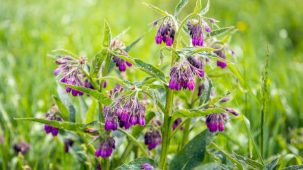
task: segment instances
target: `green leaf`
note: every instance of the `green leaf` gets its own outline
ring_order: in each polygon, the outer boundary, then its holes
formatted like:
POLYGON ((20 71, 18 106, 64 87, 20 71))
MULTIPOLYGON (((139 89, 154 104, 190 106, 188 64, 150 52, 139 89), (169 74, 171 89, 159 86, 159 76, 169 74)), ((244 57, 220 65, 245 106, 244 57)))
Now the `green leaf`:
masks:
POLYGON ((242 164, 246 164, 255 169, 263 169, 264 166, 256 161, 246 157, 240 155, 234 154, 235 157, 238 161, 244 163, 242 164))
POLYGON ((222 28, 214 30, 208 34, 210 35, 208 36, 217 36, 222 35, 231 31, 235 28, 233 27, 224 27, 226 28, 222 28))
POLYGON ((96 100, 92 99, 92 102, 88 110, 87 111, 85 121, 85 123, 89 123, 94 121, 94 117, 97 112, 96 110, 97 106, 97 104, 96 100))
POLYGON ((156 165, 156 162, 155 164, 154 160, 146 158, 142 157, 144 158, 138 158, 126 164, 122 165, 114 170, 141 170, 141 165, 145 163, 147 163, 151 164, 155 169, 156 165))
POLYGON ((93 67, 92 68, 91 76, 94 78, 96 77, 100 70, 101 66, 103 62, 106 58, 108 55, 108 49, 110 45, 111 41, 111 30, 106 20, 104 23, 104 35, 102 44, 102 48, 100 52, 94 57, 92 64, 93 67))
POLYGON ((103 48, 108 48, 110 46, 111 40, 111 35, 112 37, 111 32, 111 30, 107 21, 105 21, 104 24, 104 32, 103 43, 102 41, 103 48))
POLYGON ((204 9, 203 8, 199 14, 200 15, 205 15, 209 10, 210 4, 210 0, 207 0, 207 3, 204 9))
POLYGON ((160 80, 165 84, 167 84, 166 82, 164 73, 152 65, 149 64, 144 62, 143 61, 138 59, 134 59, 135 62, 137 67, 143 71, 154 77, 159 79, 160 80))
POLYGON ((177 16, 181 11, 188 3, 188 0, 180 0, 175 9, 174 15, 177 16))
POLYGON ((146 7, 150 8, 156 12, 164 16, 168 16, 171 15, 167 12, 163 10, 158 7, 148 3, 144 2, 143 1, 143 5, 148 6, 146 7))
MULTIPOLYGON (((68 111, 68 117, 64 120, 70 120, 68 121, 75 122, 76 120, 76 112, 75 108, 72 103, 68 95, 62 87, 58 84, 57 88, 57 92, 59 96, 59 97, 63 104, 67 107, 68 111)), ((65 118, 64 116, 63 118, 65 118)))
POLYGON ((198 14, 202 8, 202 4, 201 0, 197 0, 196 3, 194 11, 195 14, 198 14))
POLYGON ((269 170, 274 170, 276 167, 279 161, 279 158, 277 158, 273 159, 270 163, 269 161, 269 164, 266 165, 266 169, 269 170))
POLYGON ((62 117, 64 120, 68 120, 69 115, 69 111, 68 110, 64 104, 58 97, 54 96, 53 95, 53 99, 55 100, 56 105, 57 105, 62 117))
POLYGON ((241 170, 243 169, 243 167, 240 162, 239 162, 235 159, 228 153, 221 148, 213 142, 210 144, 217 150, 218 150, 226 156, 229 160, 235 164, 236 164, 237 168, 241 170))
POLYGON ((101 51, 96 54, 93 60, 92 65, 91 75, 92 77, 96 77, 98 74, 100 70, 101 66, 103 62, 107 56, 108 54, 108 50, 104 48, 101 51))
POLYGON ((118 130, 127 136, 130 141, 134 144, 138 146, 138 147, 146 157, 149 157, 149 153, 147 151, 146 153, 146 148, 136 140, 136 139, 133 135, 129 133, 125 130, 121 128, 118 128, 118 130))
POLYGON ((200 101, 199 104, 202 105, 208 102, 209 101, 212 88, 212 83, 210 79, 208 78, 206 78, 204 84, 204 89, 200 97, 200 101))
POLYGON ((141 40, 144 36, 141 36, 138 38, 125 48, 125 51, 128 52, 141 40))
POLYGON ((30 121, 37 122, 49 125, 53 127, 54 127, 65 130, 76 131, 83 131, 86 127, 86 125, 85 124, 75 123, 64 121, 60 121, 50 120, 38 118, 14 118, 15 120, 30 121))
POLYGON ((207 130, 205 130, 199 134, 186 144, 182 150, 176 154, 172 161, 171 162, 169 168, 169 170, 183 170, 192 169, 199 165, 203 160, 205 156, 206 150, 206 146, 213 140, 214 136, 214 135, 207 130))
POLYGON ((73 89, 80 91, 89 95, 95 98, 103 104, 105 105, 109 105, 111 103, 111 99, 101 93, 96 90, 90 89, 91 88, 87 88, 80 86, 76 86, 68 84, 62 83, 62 84, 67 86, 73 89))
POLYGON ((238 80, 241 86, 244 87, 245 87, 245 83, 243 77, 242 76, 233 63, 228 63, 228 67, 229 69, 238 80))
POLYGON ((211 163, 202 164, 198 166, 195 168, 193 169, 196 170, 222 170, 223 168, 222 169, 221 164, 213 162, 211 163))
POLYGON ((295 166, 291 166, 284 168, 282 169, 284 170, 302 170, 303 169, 303 165, 293 165, 295 166))
POLYGON ((173 116, 177 118, 178 117, 192 118, 205 116, 211 114, 218 114, 226 112, 224 109, 220 108, 209 108, 207 109, 201 110, 197 110, 193 109, 191 110, 185 109, 176 111, 173 116))

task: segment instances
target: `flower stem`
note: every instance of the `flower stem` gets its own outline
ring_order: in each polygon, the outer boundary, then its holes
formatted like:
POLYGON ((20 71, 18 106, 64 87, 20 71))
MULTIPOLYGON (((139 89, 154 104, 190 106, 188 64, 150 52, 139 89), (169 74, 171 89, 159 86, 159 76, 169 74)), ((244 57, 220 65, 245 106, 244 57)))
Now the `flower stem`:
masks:
MULTIPOLYGON (((173 90, 172 90, 167 87, 167 91, 166 102, 164 117, 164 124, 162 130, 162 146, 160 158, 159 168, 164 170, 167 169, 166 162, 168 149, 170 141, 171 126, 172 114, 172 110, 174 95, 173 90)), ((174 43, 172 49, 171 66, 173 66, 175 64, 177 57, 175 52, 177 47, 178 42, 178 38, 182 29, 186 22, 189 18, 195 15, 194 13, 191 13, 183 19, 179 26, 179 28, 175 20, 174 21, 176 25, 176 31, 174 43)))

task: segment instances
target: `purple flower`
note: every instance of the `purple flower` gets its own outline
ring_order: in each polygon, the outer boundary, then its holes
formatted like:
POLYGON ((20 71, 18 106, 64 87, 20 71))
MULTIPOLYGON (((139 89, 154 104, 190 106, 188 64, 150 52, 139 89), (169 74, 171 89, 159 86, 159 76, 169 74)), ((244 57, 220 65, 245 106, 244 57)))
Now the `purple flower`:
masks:
POLYGON ((151 164, 147 163, 143 163, 141 166, 141 169, 144 170, 154 170, 154 168, 151 164))
MULTIPOLYGON (((125 50, 126 47, 125 47, 124 43, 116 39, 114 39, 111 43, 111 47, 110 45, 111 50, 115 51, 117 53, 124 56, 127 56, 128 54, 125 50)), ((117 56, 113 56, 113 60, 118 68, 120 72, 122 72, 126 71, 127 66, 130 67, 132 66, 132 64, 122 59, 117 56)))
POLYGON ((20 142, 16 144, 15 143, 13 147, 14 149, 17 153, 21 152, 23 155, 27 153, 30 148, 30 145, 27 143, 23 141, 20 142))
POLYGON ((105 139, 102 139, 104 140, 100 143, 100 147, 95 151, 95 156, 98 157, 106 158, 110 156, 111 156, 112 153, 115 148, 115 142, 114 138, 110 137, 109 137, 105 139))
POLYGON ((145 106, 141 103, 139 102, 137 97, 121 97, 116 100, 113 104, 113 106, 105 106, 104 108, 105 124, 105 128, 107 131, 112 130, 116 130, 118 127, 118 125, 123 128, 127 129, 134 125, 138 125, 143 126, 145 125, 145 111, 146 113, 145 106))
POLYGON ((217 60, 217 66, 223 69, 226 68, 227 64, 226 60, 226 56, 224 52, 224 49, 221 49, 213 52, 220 58, 217 60))
MULTIPOLYGON (((53 137, 54 135, 54 137, 58 135, 59 131, 59 129, 55 127, 53 127, 49 125, 45 124, 44 127, 44 131, 48 134, 52 134, 53 137)), ((53 120, 60 121, 64 120, 60 117, 59 117, 54 113, 55 114, 51 113, 47 113, 46 116, 48 120, 53 120)))
POLYGON ((182 119, 181 118, 177 118, 174 122, 172 126, 173 130, 174 130, 182 123, 182 119))
POLYGON ((74 141, 70 139, 65 139, 64 142, 64 149, 65 153, 68 153, 70 148, 70 146, 71 148, 74 143, 74 141))
POLYGON ((188 59, 186 60, 184 60, 175 64, 171 69, 170 74, 169 88, 172 89, 176 90, 178 91, 182 89, 182 88, 185 89, 193 90, 195 87, 195 79, 194 75, 196 75, 201 78, 204 77, 204 71, 202 61, 199 59, 191 56, 186 58, 188 59))
POLYGON ((204 38, 203 31, 210 32, 212 31, 208 24, 204 20, 200 21, 199 21, 195 19, 192 19, 187 22, 187 26, 191 37, 192 39, 192 45, 195 46, 203 46, 204 44, 204 38))
POLYGON ((174 42, 175 30, 175 26, 171 18, 166 18, 160 26, 155 37, 155 40, 156 44, 161 44, 162 42, 166 44, 166 46, 172 46, 174 42))
MULTIPOLYGON (((88 80, 88 79, 84 73, 81 68, 83 68, 86 63, 86 58, 82 57, 81 56, 78 60, 70 56, 65 56, 61 57, 61 56, 56 59, 56 64, 59 66, 54 70, 54 75, 60 77, 60 82, 62 83, 89 88, 93 88, 91 83, 88 80)), ((74 96, 82 96, 83 92, 73 89, 67 86, 66 89, 66 93, 70 93, 74 96)))
POLYGON ((147 132, 146 133, 144 137, 144 141, 146 145, 147 145, 149 150, 152 150, 153 149, 158 145, 162 143, 162 138, 160 132, 156 130, 153 129, 147 132))
POLYGON ((215 133, 213 132, 222 131, 220 132, 224 131, 225 122, 226 116, 223 112, 222 114, 211 114, 207 116, 206 121, 207 126, 210 132, 215 133))
POLYGON ((230 113, 238 117, 239 113, 233 109, 229 108, 225 108, 226 112, 224 113, 217 114, 213 114, 207 115, 206 120, 206 124, 210 132, 214 133, 220 131, 220 132, 224 131, 225 127, 225 121, 227 120, 227 116, 229 116, 225 113, 230 113))

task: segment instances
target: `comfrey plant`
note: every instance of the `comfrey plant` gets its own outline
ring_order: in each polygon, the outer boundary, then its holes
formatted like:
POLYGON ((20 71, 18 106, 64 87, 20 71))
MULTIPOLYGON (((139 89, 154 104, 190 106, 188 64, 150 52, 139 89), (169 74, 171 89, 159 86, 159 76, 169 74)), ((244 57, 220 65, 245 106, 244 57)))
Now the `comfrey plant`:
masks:
MULTIPOLYGON (((161 15, 154 23, 156 31, 155 36, 155 44, 159 45, 160 51, 171 63, 163 62, 160 69, 137 58, 131 56, 129 52, 143 36, 128 45, 124 44, 121 40, 126 31, 113 38, 108 22, 105 22, 102 47, 90 63, 84 56, 78 56, 66 50, 57 50, 55 62, 58 66, 54 71, 59 87, 59 97, 53 97, 58 110, 47 114, 46 119, 30 118, 22 119, 37 121, 45 124, 45 132, 50 133, 54 136, 65 135, 64 131, 69 131, 79 136, 79 141, 73 140, 73 144, 80 143, 86 148, 85 153, 96 159, 88 159, 92 166, 104 169, 128 169, 136 167, 138 169, 191 169, 199 165, 206 156, 212 157, 206 151, 206 147, 211 143, 217 133, 225 131, 229 113, 235 116, 239 115, 235 110, 221 105, 229 100, 229 96, 214 95, 216 87, 211 74, 217 71, 229 73, 235 73, 235 78, 242 80, 233 64, 229 62, 232 56, 228 52, 228 41, 234 27, 219 27, 217 20, 205 16, 209 8, 209 0, 203 8, 201 0, 197 0, 195 10, 181 20, 179 13, 187 4, 188 0, 180 0, 173 15, 151 4, 144 4, 161 15), (87 114, 80 113, 85 109, 78 110, 70 99, 71 96, 81 98, 82 105, 88 105, 87 114), (143 79, 135 77, 130 81, 128 80, 129 70, 146 72, 148 76, 143 79), (65 91, 60 88, 61 86, 65 87, 65 91)), ((71 143, 66 147, 72 147, 71 143)), ((142 57, 149 58, 148 55, 142 57)))

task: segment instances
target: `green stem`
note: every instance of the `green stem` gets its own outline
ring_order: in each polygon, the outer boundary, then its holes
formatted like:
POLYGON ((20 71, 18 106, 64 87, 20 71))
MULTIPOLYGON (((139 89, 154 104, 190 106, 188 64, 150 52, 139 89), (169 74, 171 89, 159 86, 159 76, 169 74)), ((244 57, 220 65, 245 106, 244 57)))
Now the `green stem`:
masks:
POLYGON ((190 129, 191 119, 190 118, 186 120, 183 132, 183 137, 180 149, 182 149, 184 145, 188 142, 190 129))
MULTIPOLYGON (((174 96, 173 90, 172 90, 167 87, 167 91, 166 102, 164 117, 164 124, 162 130, 162 146, 160 158, 159 168, 164 170, 167 168, 166 163, 168 149, 170 141, 171 126, 172 114, 172 108, 174 96)), ((177 47, 178 42, 178 38, 182 29, 182 28, 185 24, 189 18, 195 15, 194 13, 191 13, 183 19, 178 29, 177 24, 178 23, 175 23, 176 29, 175 39, 174 42, 172 50, 171 65, 172 66, 175 64, 177 57, 175 52, 177 47)), ((173 21, 176 22, 175 20, 173 21)))

